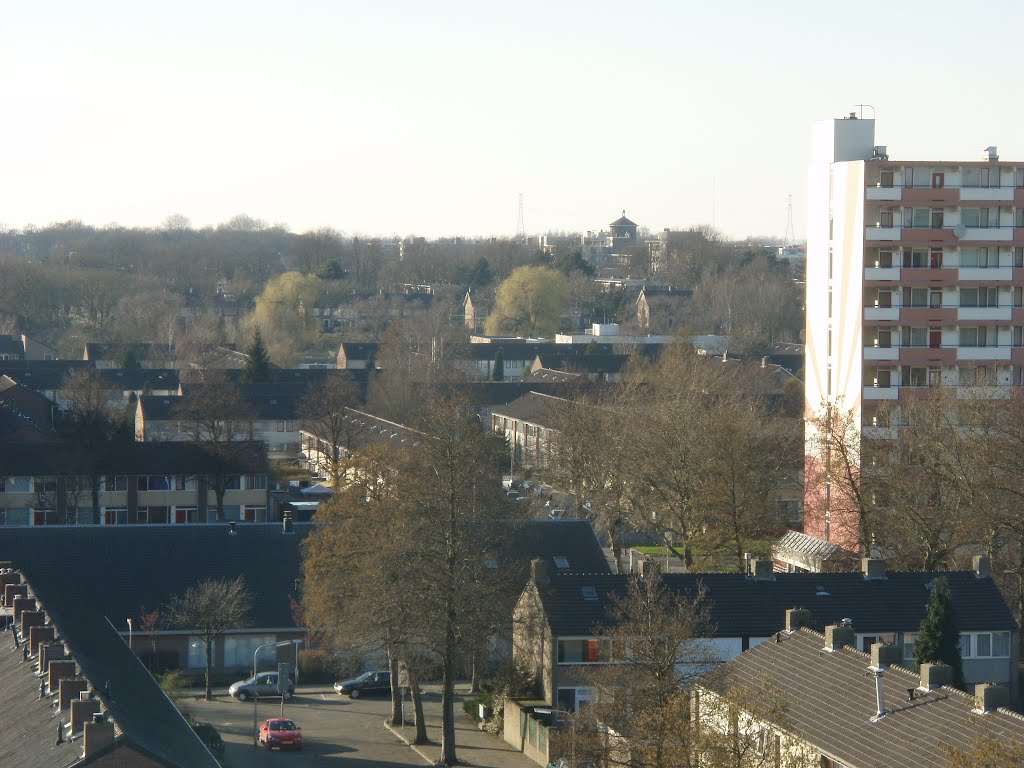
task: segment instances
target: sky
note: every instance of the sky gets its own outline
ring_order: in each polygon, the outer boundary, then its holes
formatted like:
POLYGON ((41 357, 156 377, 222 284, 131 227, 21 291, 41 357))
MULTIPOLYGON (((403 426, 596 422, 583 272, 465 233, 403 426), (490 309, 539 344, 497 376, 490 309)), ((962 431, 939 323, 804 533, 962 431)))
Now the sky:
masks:
POLYGON ((228 1, 0 0, 0 226, 19 228, 73 219, 97 226, 158 226, 169 214, 184 214, 198 227, 218 224, 241 212, 300 232, 321 227, 369 235, 513 235, 521 197, 527 234, 604 228, 622 212, 650 230, 711 224, 729 236, 785 235, 790 194, 796 237, 803 237, 811 124, 859 109, 876 117, 876 143, 887 145, 891 159, 976 160, 993 143, 1004 160, 1024 160, 1024 101, 1018 93, 1019 51, 1008 31, 1024 28, 1024 2, 1000 0, 979 4, 908 0, 852 2, 522 0, 512 3, 445 0, 228 1))

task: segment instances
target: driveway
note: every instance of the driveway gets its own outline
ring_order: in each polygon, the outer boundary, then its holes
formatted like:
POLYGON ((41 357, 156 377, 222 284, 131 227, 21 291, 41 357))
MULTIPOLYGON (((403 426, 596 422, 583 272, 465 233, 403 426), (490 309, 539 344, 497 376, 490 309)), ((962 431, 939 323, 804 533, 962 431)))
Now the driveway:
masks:
MULTIPOLYGON (((226 694, 226 690, 215 690, 215 700, 208 702, 189 694, 179 701, 179 706, 199 720, 213 724, 221 734, 226 746, 224 762, 232 768, 278 766, 285 762, 294 768, 344 761, 355 768, 385 768, 389 766, 424 766, 424 760, 384 728, 383 722, 389 713, 390 703, 386 698, 356 699, 341 698, 328 686, 300 686, 292 700, 285 703, 285 716, 294 720, 302 729, 305 744, 302 752, 281 754, 252 746, 253 704, 237 702, 226 694)), ((280 700, 260 700, 257 708, 259 721, 280 715, 280 700)))

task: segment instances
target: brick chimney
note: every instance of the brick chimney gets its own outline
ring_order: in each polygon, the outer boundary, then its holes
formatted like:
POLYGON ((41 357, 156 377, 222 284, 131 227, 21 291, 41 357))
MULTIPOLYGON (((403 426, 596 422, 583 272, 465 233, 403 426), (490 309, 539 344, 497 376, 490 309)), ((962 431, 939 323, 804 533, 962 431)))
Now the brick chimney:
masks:
POLYGON ((102 714, 94 714, 92 722, 84 723, 84 757, 86 761, 100 751, 114 743, 114 726, 112 722, 106 722, 102 714))
POLYGON ((803 627, 811 628, 813 623, 813 615, 810 610, 803 608, 795 608, 786 610, 786 630, 789 632, 794 632, 803 627))
POLYGON ((975 572, 977 578, 982 579, 986 579, 991 578, 991 569, 990 558, 986 555, 977 555, 972 558, 972 567, 975 572))
POLYGON ((76 662, 72 659, 62 659, 50 661, 47 671, 48 677, 48 686, 51 693, 55 693, 58 689, 60 680, 66 678, 73 678, 76 670, 76 662))
POLYGON ((754 581, 774 581, 775 577, 773 567, 773 561, 770 559, 751 559, 751 575, 754 581))
POLYGON ((900 647, 894 644, 875 643, 871 645, 870 655, 871 657, 871 666, 875 668, 883 668, 895 664, 899 664, 902 660, 902 652, 900 647))
POLYGON ((950 685, 952 682, 952 669, 950 666, 940 662, 928 662, 920 665, 921 689, 927 691, 935 689, 944 685, 950 685))
MULTIPOLYGON (((8 583, 4 588, 4 605, 7 607, 12 607, 16 598, 28 596, 28 585, 19 583, 8 583)), ((20 579, 20 574, 18 578, 20 579)))
POLYGON ((44 612, 40 610, 23 610, 21 614, 20 630, 23 638, 28 637, 31 629, 35 627, 43 627, 46 617, 44 612))
POLYGON ((861 558, 861 566, 865 580, 882 580, 886 579, 886 567, 884 559, 878 558, 869 558, 861 558))
POLYGON ((70 717, 71 733, 76 733, 82 730, 85 723, 92 721, 93 715, 99 713, 100 709, 100 702, 96 699, 84 698, 88 696, 87 692, 83 692, 79 699, 72 700, 71 705, 71 713, 70 717))
POLYGON ((40 644, 51 642, 55 639, 55 628, 51 625, 49 626, 32 626, 29 632, 29 645, 32 653, 37 655, 40 644))
POLYGON ((975 703, 976 711, 985 713, 990 712, 999 707, 1009 707, 1010 703, 1010 688, 1006 686, 997 685, 993 683, 984 683, 975 685, 975 703))
POLYGON ((825 650, 832 652, 846 646, 855 646, 855 633, 852 626, 840 625, 829 625, 825 627, 825 650))
MULTIPOLYGON (((15 625, 20 625, 21 613, 28 610, 37 610, 37 604, 35 598, 27 596, 27 594, 20 594, 12 599, 9 604, 13 607, 13 611, 12 620, 15 625)), ((21 588, 27 593, 27 588, 23 584, 21 588)))
POLYGON ((88 689, 89 684, 87 680, 79 678, 62 678, 59 682, 58 705, 58 710, 64 711, 70 708, 72 701, 80 698, 80 694, 88 689))
POLYGON ((549 583, 548 567, 546 559, 533 559, 531 562, 531 577, 533 582, 539 586, 543 586, 549 583))

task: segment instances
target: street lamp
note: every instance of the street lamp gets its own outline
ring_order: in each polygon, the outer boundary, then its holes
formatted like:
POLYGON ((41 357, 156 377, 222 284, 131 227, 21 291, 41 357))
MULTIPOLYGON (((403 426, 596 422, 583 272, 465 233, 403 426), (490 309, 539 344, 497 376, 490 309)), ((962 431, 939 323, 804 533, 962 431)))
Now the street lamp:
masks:
POLYGON ((129 648, 133 653, 133 635, 132 618, 127 618, 127 624, 129 632, 129 648))
MULTIPOLYGON (((253 746, 258 747, 258 729, 257 708, 259 693, 257 681, 257 659, 259 651, 264 648, 273 647, 281 647, 291 645, 291 641, 280 641, 280 642, 264 644, 257 647, 254 652, 253 663, 253 746)), ((282 713, 283 711, 283 698, 284 694, 282 688, 282 713)), ((280 689, 281 683, 280 677, 278 681, 280 689)))

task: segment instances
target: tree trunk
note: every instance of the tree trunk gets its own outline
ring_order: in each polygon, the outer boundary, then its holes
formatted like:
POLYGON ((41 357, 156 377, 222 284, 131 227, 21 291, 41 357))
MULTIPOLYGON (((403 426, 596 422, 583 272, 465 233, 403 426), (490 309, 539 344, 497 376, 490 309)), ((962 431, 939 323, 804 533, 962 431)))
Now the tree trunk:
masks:
POLYGON ((443 669, 442 696, 441 756, 439 761, 442 765, 453 766, 457 764, 454 721, 454 657, 456 641, 454 629, 454 618, 450 612, 447 621, 447 625, 442 662, 443 669))
POLYGON ((413 703, 416 731, 414 739, 414 744, 424 744, 428 743, 428 739, 424 714, 422 694, 418 681, 415 676, 412 665, 408 663, 409 671, 409 678, 411 694, 413 703))
POLYGON ((472 654, 470 671, 471 675, 471 684, 470 693, 475 695, 480 693, 480 688, 479 671, 481 663, 482 652, 479 648, 475 648, 472 654))
POLYGON ((224 520, 224 499, 226 490, 223 483, 221 483, 215 488, 216 510, 217 519, 219 522, 224 520))
POLYGON ((212 638, 206 638, 206 644, 205 653, 206 657, 205 680, 205 699, 208 701, 212 700, 212 688, 211 683, 213 643, 212 638))
POLYGON ((608 534, 616 570, 617 574, 623 574, 622 559, 622 549, 617 532, 617 524, 609 526, 608 534))
POLYGON ((402 714, 401 710, 402 706, 401 698, 402 694, 399 682, 399 665, 396 650, 389 642, 387 648, 388 666, 390 674, 391 700, 392 701, 390 721, 392 725, 397 725, 401 724, 402 718, 402 714))
MULTIPOLYGON (((99 477, 94 476, 90 478, 91 492, 92 518, 94 525, 100 525, 100 519, 99 484, 99 477)), ((78 522, 76 518, 75 522, 78 522)))

